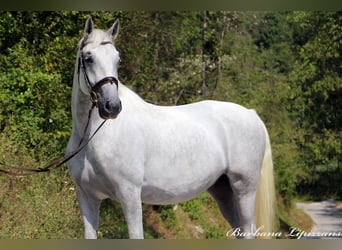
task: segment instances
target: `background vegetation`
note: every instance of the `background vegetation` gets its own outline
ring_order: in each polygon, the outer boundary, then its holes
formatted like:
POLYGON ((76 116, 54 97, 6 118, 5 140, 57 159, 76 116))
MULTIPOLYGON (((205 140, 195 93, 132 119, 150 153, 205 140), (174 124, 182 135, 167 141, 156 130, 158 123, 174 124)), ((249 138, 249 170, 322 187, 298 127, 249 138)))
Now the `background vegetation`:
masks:
MULTIPOLYGON (((97 27, 107 29, 118 17, 122 26, 116 45, 122 60, 119 72, 120 80, 141 95, 147 101, 162 105, 176 105, 207 99, 214 99, 235 102, 257 110, 269 129, 273 151, 277 189, 280 207, 281 226, 294 225, 289 210, 295 197, 306 197, 310 199, 342 198, 341 134, 342 106, 342 17, 341 12, 166 12, 0 12, 0 161, 34 167, 40 166, 52 158, 63 154, 71 129, 70 100, 77 41, 81 38, 86 17, 92 16, 97 27)), ((25 178, 0 176, 0 238, 82 238, 82 226, 75 196, 74 186, 65 167, 49 173, 25 178)), ((196 200, 176 206, 156 207, 144 206, 146 237, 151 238, 165 237, 194 238, 224 238, 228 229, 211 198, 206 193, 196 200)), ((120 205, 106 200, 101 210, 100 236, 120 238, 127 236, 120 205)))

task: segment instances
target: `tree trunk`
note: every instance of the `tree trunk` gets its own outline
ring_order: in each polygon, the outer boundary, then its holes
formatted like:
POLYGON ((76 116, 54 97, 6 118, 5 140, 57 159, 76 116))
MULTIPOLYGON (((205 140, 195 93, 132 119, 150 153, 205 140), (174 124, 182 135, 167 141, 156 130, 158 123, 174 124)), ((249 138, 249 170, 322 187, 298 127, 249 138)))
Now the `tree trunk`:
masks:
POLYGON ((206 47, 206 38, 205 38, 207 26, 207 13, 205 10, 203 13, 202 19, 203 17, 202 34, 202 81, 201 92, 202 96, 205 96, 206 94, 207 89, 206 78, 206 47))

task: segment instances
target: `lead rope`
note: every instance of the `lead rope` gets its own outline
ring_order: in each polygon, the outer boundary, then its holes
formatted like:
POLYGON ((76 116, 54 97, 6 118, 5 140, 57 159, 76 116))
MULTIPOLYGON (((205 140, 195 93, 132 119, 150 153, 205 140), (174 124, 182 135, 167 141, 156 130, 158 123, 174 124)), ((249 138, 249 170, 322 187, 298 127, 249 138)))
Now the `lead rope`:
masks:
POLYGON ((84 148, 88 145, 88 144, 101 128, 104 124, 106 120, 103 121, 93 133, 85 142, 82 146, 82 144, 85 138, 86 133, 89 125, 92 112, 96 104, 92 104, 92 106, 89 111, 87 123, 84 130, 83 135, 76 150, 75 150, 64 156, 63 156, 56 158, 49 163, 43 166, 36 169, 31 168, 27 168, 19 166, 14 166, 6 164, 7 163, 0 162, 0 165, 6 168, 8 168, 6 169, 0 169, 0 173, 3 173, 9 175, 20 177, 27 176, 39 173, 45 172, 49 172, 51 168, 56 168, 67 162, 74 157, 84 148), (13 169, 11 170, 7 170, 7 169, 13 169))
MULTIPOLYGON (((82 146, 82 144, 85 138, 86 133, 89 125, 92 112, 95 107, 97 107, 97 97, 95 91, 105 83, 107 82, 114 83, 118 86, 118 82, 116 78, 112 77, 107 77, 103 79, 97 83, 93 86, 91 86, 88 76, 85 70, 82 55, 82 53, 78 59, 78 66, 77 70, 78 78, 78 82, 80 81, 79 76, 80 78, 80 71, 81 69, 86 82, 89 86, 90 90, 90 94, 92 105, 89 111, 88 116, 88 120, 84 130, 83 135, 76 150, 73 151, 67 155, 57 158, 53 160, 48 164, 42 167, 35 169, 31 168, 27 168, 20 166, 14 166, 6 164, 7 163, 0 162, 0 165, 8 169, 0 169, 0 173, 2 173, 14 176, 26 176, 38 173, 51 171, 49 169, 58 167, 67 162, 74 157, 84 148, 85 148, 92 139, 101 128, 107 120, 104 120, 89 138, 85 142, 82 146), (6 170, 11 169, 13 170, 6 170)), ((84 45, 81 45, 81 51, 82 49, 84 45)))

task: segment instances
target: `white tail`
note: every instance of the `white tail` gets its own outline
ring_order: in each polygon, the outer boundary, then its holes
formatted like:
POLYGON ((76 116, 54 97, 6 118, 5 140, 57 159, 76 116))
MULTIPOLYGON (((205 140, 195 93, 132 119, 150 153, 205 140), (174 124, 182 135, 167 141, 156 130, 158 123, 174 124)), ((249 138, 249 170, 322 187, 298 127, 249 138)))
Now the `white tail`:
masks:
MULTIPOLYGON (((263 229, 260 231, 269 233, 276 232, 276 196, 274 180, 273 171, 273 165, 271 148, 269 136, 267 131, 265 127, 266 137, 266 144, 260 180, 256 198, 255 212, 257 228, 261 227, 263 229)), ((265 238, 271 238, 269 237, 262 237, 265 238)))

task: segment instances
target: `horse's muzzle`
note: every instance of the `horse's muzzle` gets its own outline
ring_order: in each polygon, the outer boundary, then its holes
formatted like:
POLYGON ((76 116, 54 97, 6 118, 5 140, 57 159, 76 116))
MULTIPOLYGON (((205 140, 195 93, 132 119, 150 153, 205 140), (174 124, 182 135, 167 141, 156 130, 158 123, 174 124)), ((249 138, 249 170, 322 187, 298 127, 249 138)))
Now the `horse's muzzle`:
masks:
POLYGON ((117 101, 107 100, 102 104, 101 102, 99 106, 98 105, 99 110, 99 114, 102 119, 114 119, 118 116, 122 109, 122 106, 121 101, 117 101))

